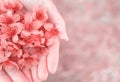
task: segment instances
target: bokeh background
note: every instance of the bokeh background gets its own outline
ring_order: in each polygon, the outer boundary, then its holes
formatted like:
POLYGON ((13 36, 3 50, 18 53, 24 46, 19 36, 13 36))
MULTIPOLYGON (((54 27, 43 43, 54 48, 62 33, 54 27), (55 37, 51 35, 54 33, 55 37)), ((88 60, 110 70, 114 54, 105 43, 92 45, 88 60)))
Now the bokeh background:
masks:
POLYGON ((69 38, 69 42, 61 41, 60 56, 59 66, 56 74, 52 75, 51 74, 46 82, 120 82, 120 0, 53 0, 53 1, 66 22, 66 27, 69 38))

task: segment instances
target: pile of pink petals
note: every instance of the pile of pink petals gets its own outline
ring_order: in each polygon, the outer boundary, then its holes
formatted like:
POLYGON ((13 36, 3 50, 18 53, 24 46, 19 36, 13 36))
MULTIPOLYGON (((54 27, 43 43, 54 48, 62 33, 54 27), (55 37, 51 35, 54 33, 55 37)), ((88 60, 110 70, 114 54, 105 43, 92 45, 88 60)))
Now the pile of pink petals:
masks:
POLYGON ((16 0, 16 2, 11 2, 8 0, 7 0, 2 1, 4 2, 0 1, 1 6, 0 4, 0 66, 2 69, 2 66, 6 65, 9 63, 16 65, 21 69, 24 67, 30 68, 31 66, 36 65, 37 65, 39 60, 42 55, 47 55, 48 51, 48 47, 52 45, 53 43, 53 39, 54 37, 58 37, 59 33, 58 29, 54 27, 56 26, 50 22, 48 17, 46 9, 42 7, 40 8, 34 8, 34 9, 30 11, 24 10, 23 5, 19 2, 16 0))

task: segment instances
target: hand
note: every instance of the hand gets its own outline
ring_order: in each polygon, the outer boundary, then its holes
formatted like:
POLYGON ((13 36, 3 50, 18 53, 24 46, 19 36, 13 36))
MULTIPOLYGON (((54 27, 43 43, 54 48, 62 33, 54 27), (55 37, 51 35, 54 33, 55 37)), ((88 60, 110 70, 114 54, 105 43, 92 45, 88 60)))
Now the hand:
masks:
MULTIPOLYGON (((50 47, 49 48, 49 54, 46 56, 44 56, 40 59, 39 64, 38 66, 32 68, 31 70, 33 78, 34 79, 39 79, 43 81, 47 79, 48 75, 48 72, 52 74, 54 74, 56 72, 59 58, 59 40, 60 39, 56 38, 54 40, 54 45, 50 47), (34 77, 35 76, 37 77, 34 77)), ((31 10, 33 7, 33 6, 37 5, 38 6, 42 6, 46 8, 47 8, 48 14, 49 17, 51 22, 56 25, 56 28, 58 28, 60 32, 60 38, 66 40, 68 40, 67 33, 66 35, 65 23, 61 16, 57 10, 55 6, 51 0, 20 0, 24 5, 27 10, 31 10)))
MULTIPOLYGON (((49 54, 46 56, 41 57, 40 62, 39 60, 39 65, 37 66, 32 67, 31 70, 23 69, 24 70, 19 70, 13 65, 9 65, 9 67, 5 66, 0 72, 0 82, 41 82, 47 79, 49 71, 51 74, 55 73, 57 68, 59 56, 59 40, 58 38, 54 38, 54 45, 50 47, 49 48, 49 54)), ((56 26, 60 31, 60 38, 63 39, 68 40, 67 35, 65 29, 65 24, 62 18, 58 12, 56 8, 52 2, 53 1, 47 0, 19 0, 22 2, 26 9, 30 10, 33 6, 38 4, 40 6, 45 6, 47 8, 49 17, 51 22, 55 24, 56 26)))

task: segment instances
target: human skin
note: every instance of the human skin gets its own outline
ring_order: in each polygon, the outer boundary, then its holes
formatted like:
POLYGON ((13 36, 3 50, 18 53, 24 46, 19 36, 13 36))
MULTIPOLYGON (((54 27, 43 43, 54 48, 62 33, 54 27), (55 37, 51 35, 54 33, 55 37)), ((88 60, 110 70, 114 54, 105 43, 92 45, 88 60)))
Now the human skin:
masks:
MULTIPOLYGON (((41 57, 40 61, 39 62, 38 66, 35 66, 31 68, 31 70, 24 69, 20 70, 19 70, 13 65, 8 65, 11 67, 4 67, 0 72, 0 82, 41 82, 47 79, 48 75, 48 73, 54 74, 56 72, 59 58, 59 38, 54 38, 54 45, 50 47, 49 48, 49 52, 48 56, 45 56, 41 57)), ((54 25, 55 23, 56 28, 58 28, 60 32, 60 38, 63 39, 68 40, 68 39, 65 29, 65 25, 64 21, 54 5, 51 0, 31 0, 33 1, 29 0, 20 0, 23 4, 25 8, 25 9, 29 10, 35 5, 42 6, 46 7, 48 11, 48 15, 50 19, 50 20, 54 25)))

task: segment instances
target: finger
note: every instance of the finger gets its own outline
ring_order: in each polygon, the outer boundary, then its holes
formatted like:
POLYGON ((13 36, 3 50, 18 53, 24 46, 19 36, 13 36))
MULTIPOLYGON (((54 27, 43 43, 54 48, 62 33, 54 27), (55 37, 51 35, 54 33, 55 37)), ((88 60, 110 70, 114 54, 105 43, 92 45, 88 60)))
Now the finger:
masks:
POLYGON ((13 82, 9 76, 4 72, 6 71, 0 70, 0 82, 13 82))
POLYGON ((28 80, 22 72, 17 68, 13 65, 7 65, 9 66, 5 66, 4 68, 6 72, 11 78, 13 81, 14 82, 30 82, 28 80))
POLYGON ((28 78, 29 82, 33 82, 31 72, 30 70, 22 68, 24 69, 22 70, 27 78, 28 78))
POLYGON ((55 37, 53 45, 49 48, 49 52, 47 57, 47 61, 48 71, 52 74, 54 74, 56 71, 58 66, 59 56, 59 40, 60 39, 56 38, 55 37))
POLYGON ((38 70, 38 74, 39 78, 43 81, 47 80, 48 75, 47 62, 46 56, 42 56, 39 61, 38 70))
POLYGON ((38 67, 37 66, 33 66, 31 69, 32 79, 33 77, 33 82, 43 82, 39 79, 38 74, 38 67))
POLYGON ((68 37, 66 32, 65 23, 63 19, 60 14, 51 0, 45 0, 46 6, 48 10, 48 15, 50 19, 51 22, 56 25, 56 28, 58 28, 60 32, 60 38, 66 40, 68 40, 68 37))

